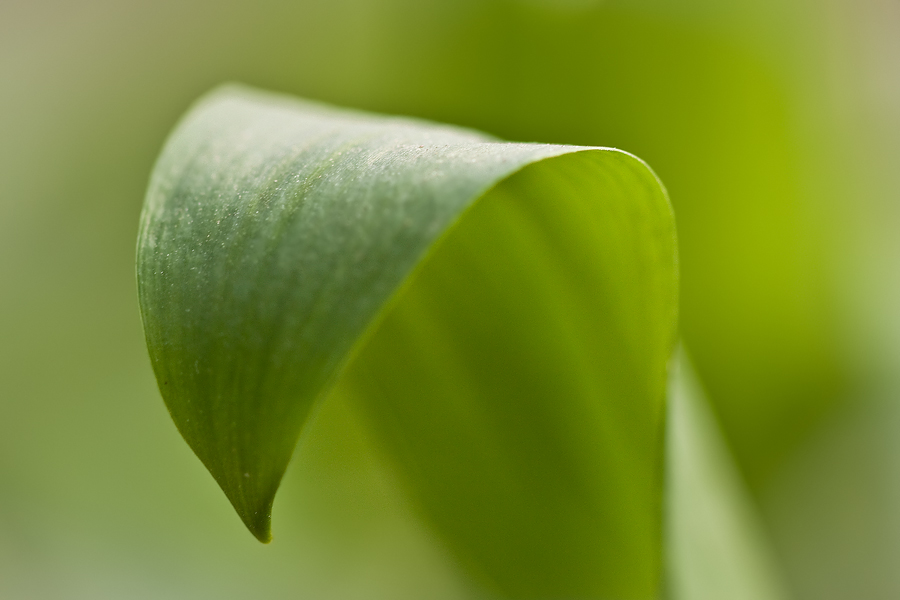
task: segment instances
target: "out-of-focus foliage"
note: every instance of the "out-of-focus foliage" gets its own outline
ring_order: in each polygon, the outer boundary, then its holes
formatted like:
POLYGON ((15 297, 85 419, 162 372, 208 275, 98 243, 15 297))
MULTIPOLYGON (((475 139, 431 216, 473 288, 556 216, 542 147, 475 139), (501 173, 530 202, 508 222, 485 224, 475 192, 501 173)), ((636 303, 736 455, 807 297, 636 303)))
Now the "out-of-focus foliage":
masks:
POLYGON ((680 231, 683 335, 732 447, 761 504, 795 594, 802 598, 895 598, 900 585, 892 558, 900 552, 892 438, 898 350, 896 207, 900 125, 897 69, 900 17, 892 1, 826 2, 485 1, 335 0, 328 2, 10 2, 0 3, 0 404, 0 592, 9 597, 278 597, 303 584, 318 597, 462 597, 466 590, 427 533, 410 518, 388 469, 358 431, 352 408, 337 404, 321 415, 303 444, 283 495, 285 530, 273 548, 245 547, 227 506, 172 428, 154 390, 134 301, 133 242, 147 176, 167 132, 192 99, 223 80, 237 80, 339 104, 472 126, 512 140, 619 146, 648 160, 669 188, 680 231), (352 440, 342 453, 325 452, 333 437, 352 440))
POLYGON ((791 597, 783 582, 780 570, 772 554, 756 510, 734 464, 730 461, 723 440, 687 358, 681 352, 672 363, 668 400, 666 511, 667 599, 713 600, 725 598, 736 600, 784 600, 791 597))

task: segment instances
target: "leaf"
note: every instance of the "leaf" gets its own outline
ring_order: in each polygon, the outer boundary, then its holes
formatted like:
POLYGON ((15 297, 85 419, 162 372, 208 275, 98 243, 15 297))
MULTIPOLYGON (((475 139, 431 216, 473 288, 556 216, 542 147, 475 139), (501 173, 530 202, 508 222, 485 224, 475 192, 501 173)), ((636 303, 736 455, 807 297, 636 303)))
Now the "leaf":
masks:
POLYGON ((666 367, 675 333, 677 277, 673 220, 665 193, 648 167, 628 153, 610 149, 495 142, 478 133, 405 119, 376 117, 228 86, 199 101, 170 137, 151 177, 137 246, 139 295, 149 350, 161 392, 178 428, 256 537, 269 541, 272 501, 302 428, 316 404, 337 393, 357 405, 405 478, 410 495, 463 564, 487 586, 516 597, 651 598, 656 596, 660 557, 661 457, 666 367))
POLYGON ((673 600, 783 600, 789 597, 764 534, 764 529, 751 497, 727 448, 718 425, 684 352, 678 352, 670 379, 668 432, 667 437, 666 542, 669 597, 673 600))

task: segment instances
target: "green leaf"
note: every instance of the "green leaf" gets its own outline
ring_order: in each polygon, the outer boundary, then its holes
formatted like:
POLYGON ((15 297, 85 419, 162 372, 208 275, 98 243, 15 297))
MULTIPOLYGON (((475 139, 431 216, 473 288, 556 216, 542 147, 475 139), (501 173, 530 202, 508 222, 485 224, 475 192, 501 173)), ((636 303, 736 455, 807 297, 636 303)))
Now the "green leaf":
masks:
POLYGON ((656 596, 660 559, 662 440, 666 366, 675 334, 677 281, 674 226, 666 195, 650 169, 633 156, 611 149, 496 142, 473 132, 404 119, 375 117, 232 87, 203 98, 187 115, 166 144, 150 181, 138 242, 139 295, 148 345, 162 395, 179 430, 218 482, 250 531, 268 542, 272 501, 302 428, 317 403, 336 393, 357 405, 397 465, 421 514, 434 525, 457 558, 484 584, 514 597, 651 598, 656 596))
POLYGON ((670 378, 667 444, 666 521, 667 585, 670 600, 784 600, 789 597, 751 496, 725 443, 719 427, 685 354, 678 352, 670 378))

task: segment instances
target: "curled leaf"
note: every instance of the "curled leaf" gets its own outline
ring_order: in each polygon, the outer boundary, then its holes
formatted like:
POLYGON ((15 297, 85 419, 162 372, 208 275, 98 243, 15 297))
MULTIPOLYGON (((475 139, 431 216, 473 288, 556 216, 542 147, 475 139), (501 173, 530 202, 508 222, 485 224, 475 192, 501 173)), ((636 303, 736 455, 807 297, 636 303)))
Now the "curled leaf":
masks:
POLYGON ((249 529, 262 541, 269 541, 272 501, 301 431, 315 404, 339 393, 357 405, 403 475, 412 498, 468 570, 505 595, 539 598, 654 598, 659 574, 663 412, 667 363, 675 335, 677 278, 674 226, 666 195, 649 168, 633 156, 611 149, 496 142, 478 133, 405 119, 377 117, 228 86, 199 101, 170 137, 152 174, 141 225, 137 252, 139 293, 148 346, 162 395, 179 430, 218 482, 249 529))

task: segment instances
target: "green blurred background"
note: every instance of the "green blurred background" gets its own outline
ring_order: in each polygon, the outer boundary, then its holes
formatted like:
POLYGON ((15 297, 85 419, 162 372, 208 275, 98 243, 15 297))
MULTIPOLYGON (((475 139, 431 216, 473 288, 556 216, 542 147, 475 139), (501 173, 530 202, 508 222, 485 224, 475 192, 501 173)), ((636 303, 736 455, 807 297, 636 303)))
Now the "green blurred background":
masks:
POLYGON ((222 81, 234 80, 332 103, 471 126, 511 140, 616 146, 648 160, 668 187, 678 219, 682 281, 682 333, 735 457, 756 499, 778 562, 797 599, 900 598, 900 337, 900 50, 900 4, 894 0, 755 1, 671 0, 365 0, 225 2, 3 1, 0 5, 0 598, 471 598, 475 593, 431 534, 412 517, 388 467, 346 406, 329 405, 306 434, 274 509, 275 543, 263 548, 248 535, 217 487, 177 434, 156 391, 142 336, 135 294, 133 250, 144 187, 165 136, 193 99, 222 81))

